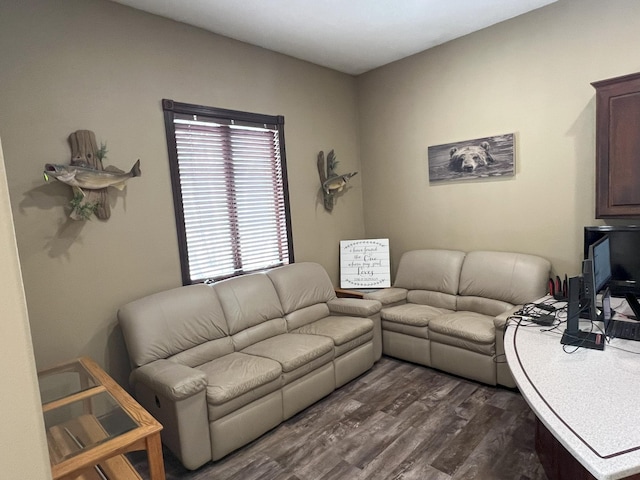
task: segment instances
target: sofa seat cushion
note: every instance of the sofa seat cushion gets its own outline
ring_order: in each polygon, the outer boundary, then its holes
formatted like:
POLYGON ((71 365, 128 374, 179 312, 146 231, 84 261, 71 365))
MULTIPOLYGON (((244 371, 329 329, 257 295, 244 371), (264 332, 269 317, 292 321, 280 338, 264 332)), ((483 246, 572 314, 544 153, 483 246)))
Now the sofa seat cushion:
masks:
POLYGON ((294 333, 324 336, 329 338, 335 346, 337 357, 369 341, 373 338, 373 331, 374 325, 372 319, 341 316, 337 315, 335 316, 329 316, 304 326, 296 330, 294 333))
POLYGON ((512 304, 505 302, 488 298, 469 296, 458 296, 457 309, 461 311, 471 311, 494 317, 499 315, 513 308, 512 304))
POLYGON ((297 369, 311 363, 328 355, 328 361, 331 361, 333 356, 333 342, 328 338, 320 336, 310 335, 302 335, 291 333, 276 336, 262 341, 248 347, 241 352, 274 360, 280 364, 284 373, 292 372, 297 369))
POLYGON ((432 319, 429 325, 429 335, 432 342, 436 342, 454 346, 486 355, 495 355, 495 329, 493 317, 473 312, 461 311, 451 313, 432 319))
POLYGON ((299 333, 315 335, 320 335, 328 337, 332 340, 334 345, 338 346, 365 335, 373 331, 373 321, 367 318, 361 318, 341 316, 329 316, 297 329, 295 332, 299 333))
POLYGON ((381 326, 384 336, 385 332, 393 332, 402 334, 418 338, 429 339, 428 330, 429 330, 428 326, 424 326, 420 327, 401 323, 387 321, 383 320, 381 323, 381 326))
POLYGON ((249 392, 267 386, 266 390, 263 394, 269 393, 281 387, 281 381, 282 367, 278 362, 265 358, 253 356, 238 352, 234 352, 199 366, 198 369, 204 372, 207 376, 207 401, 212 404, 219 405, 228 402, 249 392))
POLYGON ((381 309, 381 316, 382 320, 418 327, 423 327, 428 326, 430 321, 445 314, 452 313, 452 310, 434 307, 429 305, 408 303, 400 305, 381 309))

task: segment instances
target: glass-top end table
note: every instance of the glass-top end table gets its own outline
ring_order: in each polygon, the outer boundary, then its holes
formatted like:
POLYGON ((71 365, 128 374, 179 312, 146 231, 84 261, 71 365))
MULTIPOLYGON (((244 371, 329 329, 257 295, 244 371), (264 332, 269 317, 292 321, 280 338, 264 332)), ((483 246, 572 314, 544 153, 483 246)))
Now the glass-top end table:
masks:
POLYGON ((38 377, 53 479, 93 479, 104 480, 141 478, 122 454, 130 451, 146 449, 148 454, 151 479, 165 479, 160 438, 161 425, 91 359, 84 357, 38 373, 38 377))
POLYGON ((46 404, 51 402, 94 387, 100 384, 87 369, 79 359, 66 364, 38 373, 38 380, 42 404, 46 404))
POLYGON ((57 408, 44 410, 44 417, 49 446, 50 459, 53 464, 57 464, 71 457, 134 429, 139 426, 122 408, 107 391, 99 391, 94 394, 78 400, 58 406, 57 408))

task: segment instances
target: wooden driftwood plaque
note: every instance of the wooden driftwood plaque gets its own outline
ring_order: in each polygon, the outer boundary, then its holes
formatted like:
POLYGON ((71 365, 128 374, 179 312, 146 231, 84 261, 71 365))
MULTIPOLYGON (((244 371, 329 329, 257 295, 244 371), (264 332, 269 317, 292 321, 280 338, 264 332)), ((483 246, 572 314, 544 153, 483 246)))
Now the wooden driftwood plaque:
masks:
MULTIPOLYGON (((87 130, 79 130, 69 135, 68 139, 71 149, 71 164, 79 166, 90 167, 99 170, 104 170, 102 162, 98 155, 98 148, 94 132, 87 130)), ((98 204, 97 208, 95 212, 96 217, 100 219, 105 220, 109 218, 111 213, 108 196, 107 188, 96 190, 87 190, 81 204, 98 204)), ((75 210, 69 215, 76 220, 81 219, 75 210)))

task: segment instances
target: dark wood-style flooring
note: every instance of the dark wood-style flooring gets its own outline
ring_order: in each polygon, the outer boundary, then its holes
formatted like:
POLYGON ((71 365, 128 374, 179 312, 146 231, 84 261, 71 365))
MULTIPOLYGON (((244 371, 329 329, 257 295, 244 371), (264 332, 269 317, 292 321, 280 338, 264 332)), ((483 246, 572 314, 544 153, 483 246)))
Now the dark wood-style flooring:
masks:
MULTIPOLYGON (((456 480, 469 479, 492 480, 547 480, 534 449, 534 415, 518 392, 486 386, 428 368, 389 358, 384 356, 370 371, 285 422, 255 441, 218 462, 209 462, 196 471, 188 471, 165 449, 166 479, 265 480, 326 480, 337 479, 456 480)), ((145 453, 137 452, 129 456, 144 478, 148 478, 145 453)))

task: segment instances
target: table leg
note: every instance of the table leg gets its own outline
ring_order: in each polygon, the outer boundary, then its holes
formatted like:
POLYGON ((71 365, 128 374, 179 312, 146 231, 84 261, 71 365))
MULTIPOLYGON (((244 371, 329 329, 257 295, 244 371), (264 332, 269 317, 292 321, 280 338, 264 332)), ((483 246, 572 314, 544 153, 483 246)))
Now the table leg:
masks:
POLYGON ((155 434, 150 436, 146 439, 149 470, 151 480, 166 480, 163 458, 160 432, 155 434))

